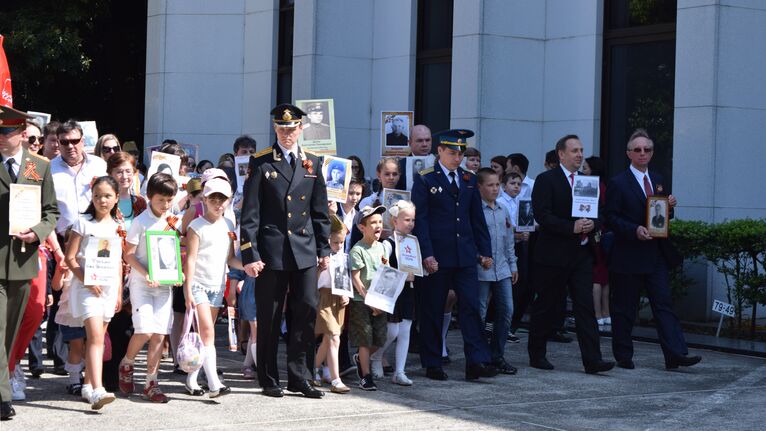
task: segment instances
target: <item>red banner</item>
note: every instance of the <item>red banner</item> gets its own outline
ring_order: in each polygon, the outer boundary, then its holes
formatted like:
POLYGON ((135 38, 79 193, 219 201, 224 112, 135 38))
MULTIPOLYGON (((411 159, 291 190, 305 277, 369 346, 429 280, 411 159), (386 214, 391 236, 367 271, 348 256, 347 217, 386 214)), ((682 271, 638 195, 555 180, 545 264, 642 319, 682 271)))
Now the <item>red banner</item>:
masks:
POLYGON ((13 105, 11 81, 11 76, 3 45, 3 36, 0 35, 0 92, 1 90, 0 99, 0 106, 12 107, 13 105))

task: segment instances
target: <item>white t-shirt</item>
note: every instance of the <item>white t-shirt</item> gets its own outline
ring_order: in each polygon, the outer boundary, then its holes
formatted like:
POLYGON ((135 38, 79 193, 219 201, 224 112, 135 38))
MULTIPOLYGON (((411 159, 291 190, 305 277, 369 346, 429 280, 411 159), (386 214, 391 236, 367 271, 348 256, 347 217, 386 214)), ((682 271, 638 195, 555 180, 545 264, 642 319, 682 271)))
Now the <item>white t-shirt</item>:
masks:
MULTIPOLYGON (((146 268, 148 268, 148 257, 146 241, 146 231, 163 231, 168 225, 167 217, 172 216, 169 212, 164 214, 160 217, 156 217, 151 208, 148 208, 134 219, 127 234, 126 242, 136 246, 135 256, 140 263, 146 268)), ((146 278, 135 271, 131 271, 130 276, 131 287, 138 286, 146 286, 146 278)), ((157 291, 164 289, 170 289, 170 286, 160 286, 157 291)), ((176 226, 180 227, 181 221, 179 217, 176 226)))
POLYGON ((199 244, 194 274, 192 282, 202 285, 206 291, 217 292, 225 285, 225 277, 227 270, 227 263, 231 241, 229 234, 235 228, 229 219, 222 217, 213 223, 202 217, 198 217, 189 224, 188 229, 194 231, 199 237, 199 244))
MULTIPOLYGON (((71 315, 75 318, 79 318, 87 314, 92 314, 96 309, 107 320, 113 316, 116 303, 120 280, 113 285, 101 286, 103 292, 101 296, 96 296, 75 277, 73 277, 70 286, 70 307, 71 315)), ((81 215, 72 226, 73 232, 79 234, 82 238, 77 255, 79 266, 84 269, 85 261, 84 253, 89 241, 99 238, 110 238, 115 241, 120 241, 118 234, 119 223, 113 220, 102 223, 96 222, 90 215, 81 215)))
POLYGON ((93 178, 107 175, 106 170, 106 162, 99 157, 91 154, 85 154, 83 163, 74 168, 66 164, 61 156, 57 156, 49 163, 56 194, 57 202, 60 214, 56 227, 56 232, 63 235, 68 227, 76 222, 81 213, 85 211, 91 201, 92 194, 91 185, 93 178))

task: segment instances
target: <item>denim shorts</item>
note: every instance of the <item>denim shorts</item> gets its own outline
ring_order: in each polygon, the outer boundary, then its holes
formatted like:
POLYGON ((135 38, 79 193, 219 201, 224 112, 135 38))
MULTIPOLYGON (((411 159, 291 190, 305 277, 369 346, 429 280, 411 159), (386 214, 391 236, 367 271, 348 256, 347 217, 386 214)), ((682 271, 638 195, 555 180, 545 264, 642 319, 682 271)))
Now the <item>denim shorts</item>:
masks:
POLYGON ((239 317, 245 321, 257 321, 256 312, 255 289, 256 279, 252 277, 246 277, 244 280, 243 286, 238 299, 239 317))
POLYGON ((220 286, 217 292, 212 292, 210 288, 206 292, 206 287, 200 284, 194 283, 191 288, 193 300, 197 304, 208 303, 211 307, 220 308, 223 303, 223 299, 225 291, 225 286, 220 286))
POLYGON ((86 332, 84 327, 74 327, 63 325, 59 325, 59 329, 62 335, 63 342, 68 342, 74 340, 80 339, 86 337, 86 332))

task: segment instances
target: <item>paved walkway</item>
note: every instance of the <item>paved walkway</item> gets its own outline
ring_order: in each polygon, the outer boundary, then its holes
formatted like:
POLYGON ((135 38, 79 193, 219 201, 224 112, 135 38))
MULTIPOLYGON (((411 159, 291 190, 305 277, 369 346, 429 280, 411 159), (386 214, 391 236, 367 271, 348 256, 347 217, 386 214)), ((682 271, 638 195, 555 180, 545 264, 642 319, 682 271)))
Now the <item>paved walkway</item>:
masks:
MULTIPOLYGON (((549 345, 549 358, 556 367, 556 371, 541 371, 527 367, 525 342, 508 346, 506 358, 521 369, 517 376, 501 376, 478 383, 462 381, 464 361, 460 354, 462 342, 458 331, 450 331, 449 342, 455 361, 445 369, 451 378, 446 383, 427 380, 417 365, 417 355, 410 355, 408 367, 415 386, 407 388, 391 384, 388 379, 378 382, 378 392, 364 392, 355 388, 347 395, 328 394, 319 401, 296 396, 274 399, 260 395, 255 382, 242 380, 239 371, 242 355, 219 350, 219 366, 225 369, 224 377, 233 390, 231 394, 216 401, 185 395, 180 376, 170 373, 171 364, 163 361, 160 379, 171 399, 170 404, 158 405, 145 402, 137 395, 121 397, 99 413, 92 413, 88 405, 64 393, 65 378, 46 374, 39 380, 28 379, 27 401, 14 403, 18 415, 13 420, 0 423, 0 430, 178 430, 236 429, 241 430, 366 430, 440 429, 463 430, 491 429, 532 430, 763 430, 766 417, 766 359, 702 350, 692 351, 704 357, 698 366, 674 372, 665 372, 659 345, 636 342, 635 370, 616 369, 602 375, 593 376, 582 373, 577 343, 549 345)), ((609 338, 601 340, 605 357, 610 356, 609 338)), ((347 378, 348 385, 357 383, 347 378)))

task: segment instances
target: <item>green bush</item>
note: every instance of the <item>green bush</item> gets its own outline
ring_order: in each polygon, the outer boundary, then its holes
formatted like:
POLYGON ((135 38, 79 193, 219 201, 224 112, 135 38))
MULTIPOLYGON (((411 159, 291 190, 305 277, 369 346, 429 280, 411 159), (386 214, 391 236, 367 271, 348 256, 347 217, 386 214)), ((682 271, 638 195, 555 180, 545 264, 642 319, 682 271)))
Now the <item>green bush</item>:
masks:
MULTIPOLYGON (((675 220, 671 222, 671 240, 686 258, 703 257, 715 265, 718 271, 724 275, 727 289, 727 301, 735 305, 737 317, 737 331, 742 330, 742 311, 745 306, 752 307, 750 333, 754 337, 757 305, 761 304, 766 305, 766 267, 764 263, 766 256, 766 219, 737 219, 714 224, 697 221, 675 220)), ((684 290, 692 282, 679 271, 672 275, 671 284, 677 284, 674 288, 684 290)))

